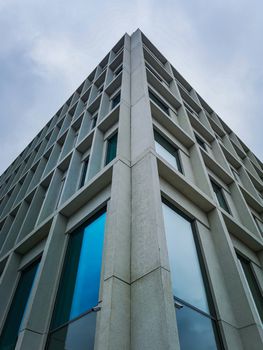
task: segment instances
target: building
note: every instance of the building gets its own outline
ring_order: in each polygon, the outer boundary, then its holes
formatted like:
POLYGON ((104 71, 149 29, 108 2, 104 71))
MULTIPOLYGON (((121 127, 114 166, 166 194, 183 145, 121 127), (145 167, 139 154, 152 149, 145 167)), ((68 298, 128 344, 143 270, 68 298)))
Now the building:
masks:
POLYGON ((164 350, 168 349, 195 350, 227 349, 232 350, 258 350, 263 348, 263 273, 263 223, 263 164, 222 120, 147 38, 138 30, 130 36, 125 34, 75 92, 3 174, 0 179, 1 192, 0 243, 0 349, 97 350, 164 350))

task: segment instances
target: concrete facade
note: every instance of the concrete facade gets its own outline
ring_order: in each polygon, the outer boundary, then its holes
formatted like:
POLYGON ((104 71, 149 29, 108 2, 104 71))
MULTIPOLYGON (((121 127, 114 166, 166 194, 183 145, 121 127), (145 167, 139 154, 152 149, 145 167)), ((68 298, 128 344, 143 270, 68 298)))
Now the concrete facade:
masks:
POLYGON ((221 349, 259 350, 263 348, 263 333, 262 324, 247 283, 238 262, 237 252, 248 260, 262 295, 263 287, 263 196, 263 164, 222 120, 147 38, 139 29, 130 36, 126 34, 114 47, 48 123, 2 175, 0 181, 0 332, 4 324, 21 271, 32 260, 41 255, 41 259, 17 341, 16 350, 45 349, 55 299, 69 234, 100 208, 107 205, 107 218, 100 289, 100 302, 101 310, 97 312, 95 350, 180 350, 180 345, 171 282, 169 262, 162 209, 162 197, 182 211, 194 221, 222 340, 221 349), (176 169, 155 150, 154 129, 178 150, 182 173, 176 169), (118 130, 117 151, 115 159, 105 166, 105 157, 108 138, 118 130), (220 186, 230 212, 219 205, 211 184, 211 178, 220 186), (78 185, 81 174, 81 163, 89 154, 89 162, 85 185, 79 189, 78 185), (149 89, 168 109, 169 116, 149 95, 149 89), (112 109, 112 100, 119 90, 121 94, 120 103, 112 109), (92 127, 94 114, 98 116, 96 126, 92 127))

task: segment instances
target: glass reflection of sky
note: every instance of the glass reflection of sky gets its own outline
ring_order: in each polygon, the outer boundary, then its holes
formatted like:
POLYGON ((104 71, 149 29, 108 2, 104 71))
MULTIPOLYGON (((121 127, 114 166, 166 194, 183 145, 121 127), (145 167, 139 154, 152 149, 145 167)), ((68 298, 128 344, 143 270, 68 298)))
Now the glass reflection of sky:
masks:
POLYGON ((78 267, 70 315, 70 319, 74 318, 86 311, 97 305, 98 303, 100 280, 104 235, 104 229, 106 217, 106 213, 104 213, 84 229, 84 232, 80 254, 78 267))
POLYGON ((178 170, 178 166, 177 161, 174 155, 172 154, 167 150, 160 144, 156 141, 155 140, 155 144, 156 152, 160 155, 169 163, 175 168, 178 170))
POLYGON ((209 311, 204 285, 197 254, 191 224, 185 219, 170 208, 167 205, 163 204, 163 209, 167 244, 170 264, 173 292, 175 296, 200 309, 208 313, 209 311))
POLYGON ((176 310, 177 325, 179 333, 180 347, 181 350, 216 350, 217 347, 213 331, 212 322, 209 318, 205 316, 198 312, 194 311, 184 305, 183 308, 176 310))

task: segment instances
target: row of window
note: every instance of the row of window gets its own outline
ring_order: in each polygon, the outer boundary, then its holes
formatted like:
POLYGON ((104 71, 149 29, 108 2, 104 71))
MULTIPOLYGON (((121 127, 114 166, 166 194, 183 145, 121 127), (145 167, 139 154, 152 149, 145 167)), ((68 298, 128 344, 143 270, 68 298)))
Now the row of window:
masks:
MULTIPOLYGON (((155 130, 154 129, 154 134, 155 148, 157 153, 176 169, 180 172, 183 173, 180 157, 177 148, 170 143, 155 130)), ((223 188, 213 179, 210 178, 211 184, 215 195, 219 205, 227 212, 231 214, 230 208, 225 197, 223 188)), ((263 223, 256 215, 252 214, 256 225, 260 233, 263 235, 263 223)), ((198 137, 197 136, 197 143, 202 141, 198 141, 198 137)), ((204 147, 203 145, 200 147, 204 147)))
MULTIPOLYGON (((70 234, 54 308, 47 341, 46 350, 66 349, 71 350, 93 349, 95 332, 96 312, 100 310, 99 301, 99 295, 106 213, 103 209, 86 223, 70 234)), ((195 223, 167 202, 165 200, 162 205, 171 275, 172 287, 181 350, 203 349, 201 350, 223 349, 217 322, 217 319, 195 228, 195 223)), ((23 319, 39 264, 40 258, 22 271, 0 338, 0 349, 15 349, 17 338, 23 324, 23 319)), ((263 298, 257 280, 250 263, 247 259, 238 254, 237 256, 249 290, 259 316, 263 323, 263 298)))

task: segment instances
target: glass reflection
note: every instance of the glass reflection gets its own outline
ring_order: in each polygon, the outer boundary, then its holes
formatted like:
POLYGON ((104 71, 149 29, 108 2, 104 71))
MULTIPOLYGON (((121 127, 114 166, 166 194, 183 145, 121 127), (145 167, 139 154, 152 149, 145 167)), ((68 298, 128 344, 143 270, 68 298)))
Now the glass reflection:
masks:
POLYGON ((94 346, 94 342, 96 321, 96 312, 91 312, 73 322, 69 323, 67 326, 63 327, 56 331, 51 333, 48 344, 47 349, 50 350, 93 350, 94 346))
POLYGON ((191 223, 178 214, 167 205, 163 204, 163 210, 166 236, 170 265, 173 290, 173 294, 177 297, 198 308, 208 313, 209 311, 203 279, 200 267, 194 239, 192 229, 191 223))
POLYGON ((0 339, 0 349, 4 349, 9 350, 15 349, 19 331, 22 324, 23 320, 27 307, 28 302, 34 281, 39 264, 39 259, 22 271, 21 275, 8 315, 4 326, 2 332, 0 339))
POLYGON ((162 157, 170 164, 175 168, 178 170, 178 167, 177 160, 173 154, 172 154, 160 144, 156 141, 155 142, 155 148, 157 153, 162 157))
POLYGON ((106 213, 103 213, 87 226, 81 228, 70 237, 63 271, 57 297, 52 323, 51 329, 54 329, 64 324, 83 313, 89 310, 98 304, 100 280, 104 235, 104 229, 106 218, 106 213))
POLYGON ((180 347, 181 350, 216 350, 217 346, 214 334, 212 322, 214 322, 211 319, 198 312, 197 312, 186 306, 181 307, 183 308, 176 309, 176 314, 178 330, 179 333, 180 347))

